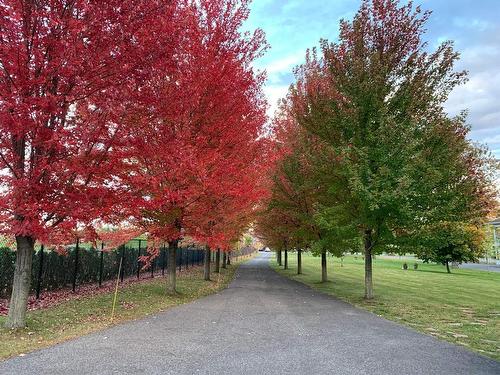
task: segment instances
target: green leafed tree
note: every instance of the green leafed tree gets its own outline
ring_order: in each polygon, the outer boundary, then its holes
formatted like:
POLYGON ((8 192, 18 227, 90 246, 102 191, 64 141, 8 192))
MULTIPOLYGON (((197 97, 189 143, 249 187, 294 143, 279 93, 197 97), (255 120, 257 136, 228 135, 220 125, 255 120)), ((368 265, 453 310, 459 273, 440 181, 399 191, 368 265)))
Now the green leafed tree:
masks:
POLYGON ((321 167, 324 184, 328 184, 324 197, 319 199, 322 209, 316 214, 323 225, 337 231, 353 244, 362 244, 365 260, 365 299, 374 298, 372 275, 372 256, 388 247, 403 246, 400 240, 409 238, 419 230, 441 222, 465 223, 478 225, 481 217, 487 210, 481 198, 488 194, 489 188, 484 155, 466 139, 468 129, 461 118, 449 119, 442 107, 452 89, 465 81, 467 73, 454 71, 454 64, 458 58, 451 42, 444 42, 433 52, 422 38, 430 13, 413 6, 411 2, 403 5, 397 0, 364 0, 353 21, 341 21, 339 42, 322 41, 320 54, 313 50, 307 54, 306 63, 296 70, 297 81, 290 91, 294 118, 301 127, 322 141, 335 157, 335 163, 321 167), (471 214, 458 206, 465 200, 469 199, 465 207, 475 207, 471 214), (438 151, 440 163, 433 159, 432 149, 438 151))
POLYGON ((324 152, 324 144, 319 138, 299 127, 290 111, 290 102, 285 100, 275 118, 274 131, 279 157, 270 179, 271 195, 266 208, 260 218, 258 228, 261 236, 275 239, 275 248, 286 250, 297 249, 298 265, 298 273, 301 272, 300 262, 302 250, 306 249, 321 257, 322 273, 320 279, 324 282, 328 281, 326 256, 330 253, 338 255, 341 249, 336 240, 334 231, 322 222, 322 217, 317 215, 321 206, 320 199, 324 201, 326 184, 320 182, 322 164, 315 159, 319 157, 329 165, 335 162, 335 156, 330 153, 324 152))
POLYGON ((435 262, 445 265, 448 273, 450 273, 450 263, 460 263, 472 261, 477 261, 480 256, 484 255, 485 247, 486 243, 484 230, 473 225, 462 223, 446 222, 442 222, 427 227, 420 231, 420 242, 421 246, 417 247, 417 256, 426 262, 435 262))
POLYGON ((495 203, 494 181, 497 167, 486 149, 473 144, 467 138, 469 128, 466 124, 464 114, 451 119, 444 118, 428 130, 422 141, 421 149, 417 155, 414 180, 419 182, 409 199, 415 212, 413 224, 404 229, 400 234, 401 242, 407 244, 423 261, 431 261, 445 265, 450 273, 449 263, 460 263, 470 261, 475 261, 487 251, 488 241, 485 228, 485 222, 495 203))

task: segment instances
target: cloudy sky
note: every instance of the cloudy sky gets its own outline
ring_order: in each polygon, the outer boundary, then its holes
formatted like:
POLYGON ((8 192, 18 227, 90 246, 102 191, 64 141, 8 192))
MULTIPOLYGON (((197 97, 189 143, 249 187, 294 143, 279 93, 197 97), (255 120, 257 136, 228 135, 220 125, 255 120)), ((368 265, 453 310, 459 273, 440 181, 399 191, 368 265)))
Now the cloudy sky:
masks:
MULTIPOLYGON (((415 0, 414 3, 434 12, 427 25, 426 38, 432 48, 444 40, 455 40, 455 47, 461 54, 461 60, 457 68, 469 70, 469 82, 454 90, 446 107, 450 114, 455 114, 464 109, 469 110, 469 122, 472 127, 471 138, 487 145, 496 156, 500 159, 500 16, 500 0, 415 0)), ((286 94, 287 88, 293 80, 292 69, 303 60, 306 49, 317 45, 320 38, 325 38, 333 41, 337 39, 339 19, 351 19, 360 5, 360 0, 253 0, 251 15, 247 27, 252 28, 260 27, 264 30, 271 47, 266 56, 258 61, 257 68, 266 70, 268 74, 266 93, 273 110, 278 99, 286 94)))

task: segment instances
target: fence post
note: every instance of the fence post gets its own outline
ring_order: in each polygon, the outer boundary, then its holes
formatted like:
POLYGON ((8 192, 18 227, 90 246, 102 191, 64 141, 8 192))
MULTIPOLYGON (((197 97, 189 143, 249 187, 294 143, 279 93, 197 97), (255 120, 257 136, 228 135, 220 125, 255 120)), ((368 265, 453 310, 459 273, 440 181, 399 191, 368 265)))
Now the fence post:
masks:
POLYGON ((125 245, 122 245, 121 263, 120 276, 120 282, 123 282, 124 278, 124 271, 125 255, 125 251, 126 249, 125 245))
POLYGON ((75 257, 74 270, 72 287, 72 291, 75 292, 76 287, 77 275, 78 269, 79 251, 79 238, 77 238, 76 242, 75 253, 75 257))
POLYGON ((43 267, 44 253, 44 244, 41 244, 41 246, 39 258, 39 265, 37 282, 36 293, 36 299, 39 299, 40 295, 42 278, 43 267))
POLYGON ((182 257, 183 250, 181 246, 179 254, 179 264, 178 262, 179 268, 179 272, 181 271, 182 267, 182 261, 183 255, 182 257))
POLYGON ((151 262, 151 278, 154 278, 154 265, 155 259, 152 259, 151 262))
POLYGON ((101 245, 100 259, 99 274, 99 287, 101 287, 102 283, 103 268, 103 264, 104 246, 104 242, 102 242, 101 245))
POLYGON ((161 251, 162 255, 161 260, 162 258, 162 276, 164 276, 165 272, 165 243, 161 251))
POLYGON ((137 265, 137 279, 141 278, 140 277, 140 259, 141 245, 141 241, 139 238, 138 243, 138 248, 137 265))

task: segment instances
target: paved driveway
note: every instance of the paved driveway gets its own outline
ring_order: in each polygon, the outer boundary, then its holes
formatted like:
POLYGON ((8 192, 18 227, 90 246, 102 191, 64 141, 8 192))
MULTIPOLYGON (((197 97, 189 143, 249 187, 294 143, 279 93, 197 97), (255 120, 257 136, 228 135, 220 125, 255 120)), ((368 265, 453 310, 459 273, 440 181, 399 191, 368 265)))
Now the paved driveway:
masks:
POLYGON ((257 258, 242 266, 230 287, 222 292, 144 319, 128 323, 7 361, 0 364, 0 374, 262 374, 465 374, 469 375, 488 374, 500 374, 500 363, 385 320, 280 276, 268 267, 269 254, 260 254, 257 258))

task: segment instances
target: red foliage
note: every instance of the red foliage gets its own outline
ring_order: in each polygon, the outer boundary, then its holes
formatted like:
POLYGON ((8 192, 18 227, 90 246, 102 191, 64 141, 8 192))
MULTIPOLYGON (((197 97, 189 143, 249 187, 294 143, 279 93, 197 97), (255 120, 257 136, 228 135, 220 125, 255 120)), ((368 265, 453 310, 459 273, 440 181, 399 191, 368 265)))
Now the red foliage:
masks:
POLYGON ((103 230, 98 232, 98 239, 104 243, 104 251, 111 251, 137 237, 143 233, 140 229, 127 227, 124 227, 106 231, 103 230))
POLYGON ((248 15, 247 2, 217 0, 194 3, 184 10, 182 19, 184 35, 176 53, 185 58, 175 60, 175 66, 161 67, 148 87, 149 96, 143 98, 151 116, 138 130, 133 142, 138 150, 136 171, 130 181, 144 198, 138 221, 155 239, 170 241, 189 235, 199 242, 215 246, 225 246, 235 235, 222 227, 214 229, 215 223, 230 222, 235 209, 246 218, 262 192, 258 187, 264 159, 260 157, 263 141, 258 140, 265 118, 266 104, 261 90, 263 75, 253 73, 251 63, 266 47, 261 30, 249 35, 240 33, 239 28, 248 15))
POLYGON ((23 2, 16 0, 6 0, 0 6, 0 137, 0 231, 8 235, 24 235, 47 242, 54 227, 60 226, 59 232, 73 229, 78 222, 88 223, 99 217, 110 219, 119 209, 116 205, 128 197, 120 181, 124 166, 123 154, 129 123, 123 120, 130 112, 138 83, 142 81, 151 64, 163 55, 166 48, 160 36, 169 35, 173 24, 170 20, 175 8, 170 2, 138 0, 127 1, 113 0, 98 2, 88 0, 23 2))

